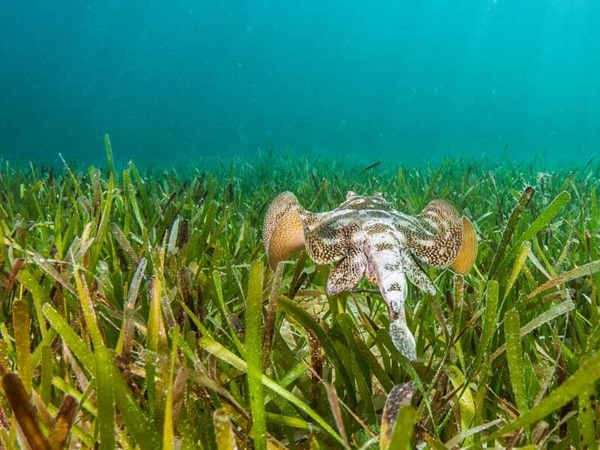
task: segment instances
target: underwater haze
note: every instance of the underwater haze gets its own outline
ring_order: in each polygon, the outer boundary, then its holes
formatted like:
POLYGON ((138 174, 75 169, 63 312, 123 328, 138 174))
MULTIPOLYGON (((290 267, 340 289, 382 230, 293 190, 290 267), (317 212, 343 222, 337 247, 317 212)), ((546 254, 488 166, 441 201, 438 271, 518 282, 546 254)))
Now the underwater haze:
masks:
POLYGON ((597 155, 600 139, 600 3, 585 0, 387 1, 237 1, 215 0, 158 2, 136 1, 2 1, 0 23, 0 151, 2 160, 54 163, 61 157, 87 164, 104 163, 103 134, 110 133, 116 161, 159 166, 194 162, 215 158, 250 158, 270 149, 311 157, 321 155, 371 162, 377 160, 416 164, 453 157, 535 160, 551 164, 567 160, 586 162, 597 155))

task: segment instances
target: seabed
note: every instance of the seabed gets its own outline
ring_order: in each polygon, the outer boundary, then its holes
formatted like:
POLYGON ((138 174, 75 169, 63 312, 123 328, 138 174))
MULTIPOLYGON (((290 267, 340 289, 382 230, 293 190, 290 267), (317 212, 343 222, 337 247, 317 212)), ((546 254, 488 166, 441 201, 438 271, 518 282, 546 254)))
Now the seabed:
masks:
POLYGON ((139 170, 133 162, 117 170, 108 138, 106 167, 14 167, 5 162, 0 169, 0 369, 4 383, 0 395, 0 441, 2 448, 64 448, 141 449, 328 448, 374 449, 425 448, 598 448, 598 379, 600 375, 600 281, 598 188, 600 169, 591 163, 578 169, 541 172, 533 164, 495 165, 457 159, 415 169, 396 164, 350 164, 324 159, 311 161, 268 154, 252 162, 242 161, 187 172, 139 170), (292 191, 310 211, 330 211, 343 201, 348 190, 368 195, 379 191, 398 210, 414 215, 433 199, 445 199, 472 221, 480 243, 474 268, 463 276, 448 270, 426 269, 437 290, 433 296, 409 286, 407 324, 415 335, 418 360, 407 361, 390 342, 388 312, 376 286, 364 279, 355 290, 328 297, 324 290, 331 266, 317 266, 303 252, 274 272, 268 267, 262 241, 262 221, 268 204, 281 191, 292 191))

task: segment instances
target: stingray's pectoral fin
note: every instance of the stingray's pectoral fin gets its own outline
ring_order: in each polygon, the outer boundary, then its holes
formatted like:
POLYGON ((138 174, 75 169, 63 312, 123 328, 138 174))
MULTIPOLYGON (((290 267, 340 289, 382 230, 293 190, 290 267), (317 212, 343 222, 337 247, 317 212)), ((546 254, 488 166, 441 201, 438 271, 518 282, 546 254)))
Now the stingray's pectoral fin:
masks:
POLYGON ((328 295, 334 295, 343 291, 348 291, 356 286, 364 274, 367 266, 366 258, 363 253, 357 250, 353 250, 336 264, 330 273, 327 282, 326 290, 328 295))
POLYGON ((271 268, 275 268, 279 262, 289 258, 305 247, 305 240, 303 224, 299 213, 303 210, 296 198, 291 192, 284 192, 275 198, 269 207, 265 216, 263 227, 263 240, 266 252, 271 268))
POLYGON ((463 216, 462 219, 462 242, 458 254, 451 264, 450 267, 456 272, 460 274, 464 274, 470 270, 474 263, 478 252, 478 243, 476 233, 472 222, 467 218, 463 216))
POLYGON ((460 215, 453 206, 442 200, 433 200, 419 215, 425 225, 430 231, 429 236, 417 234, 411 243, 411 251, 422 261, 435 267, 442 268, 449 267, 460 274, 467 273, 474 263, 478 250, 477 237, 473 225, 469 219, 460 215))
POLYGON ((267 252, 268 259, 271 268, 275 268, 280 261, 283 261, 291 257, 296 253, 304 248, 305 244, 303 227, 302 222, 298 214, 291 213, 280 220, 279 224, 274 230, 269 241, 267 252))

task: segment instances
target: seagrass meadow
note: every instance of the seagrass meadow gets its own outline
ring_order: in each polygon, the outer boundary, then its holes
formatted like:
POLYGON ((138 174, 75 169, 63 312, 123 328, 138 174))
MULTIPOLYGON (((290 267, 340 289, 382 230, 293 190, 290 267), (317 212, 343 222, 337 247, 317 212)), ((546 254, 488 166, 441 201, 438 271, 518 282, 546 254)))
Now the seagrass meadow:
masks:
POLYGON ((600 171, 595 164, 548 173, 528 164, 499 166, 456 160, 418 170, 392 164, 352 165, 329 160, 306 161, 269 153, 251 162, 239 161, 180 174, 175 171, 139 170, 134 163, 117 170, 107 137, 107 162, 104 168, 13 166, 5 162, 0 169, 0 358, 0 441, 3 448, 200 449, 268 448, 315 449, 598 448, 598 379, 600 375, 600 279, 598 186, 600 171), (365 280, 353 291, 327 298, 324 288, 330 266, 315 266, 304 252, 272 271, 266 262, 261 236, 262 220, 270 200, 287 189, 312 211, 329 211, 341 203, 347 190, 363 193, 381 192, 397 209, 414 215, 433 199, 446 199, 472 220, 480 240, 475 267, 463 277, 446 270, 426 269, 438 289, 434 297, 409 287, 407 322, 416 337, 418 361, 407 361, 395 348, 388 333, 389 315, 376 287, 365 280))

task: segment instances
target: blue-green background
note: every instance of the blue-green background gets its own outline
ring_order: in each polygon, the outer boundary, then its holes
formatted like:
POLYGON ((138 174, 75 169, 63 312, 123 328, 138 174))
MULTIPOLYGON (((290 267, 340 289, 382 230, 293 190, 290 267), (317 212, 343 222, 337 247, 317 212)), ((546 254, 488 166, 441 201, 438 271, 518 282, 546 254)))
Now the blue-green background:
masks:
POLYGON ((462 156, 553 162, 588 160, 598 154, 600 135, 600 2, 580 0, 411 1, 273 0, 239 1, 215 0, 189 1, 29 1, 3 0, 0 9, 0 159, 56 163, 59 153, 66 159, 95 164, 104 162, 103 134, 110 133, 117 161, 159 165, 194 163, 217 156, 250 158, 267 149, 304 155, 415 163, 462 156))

